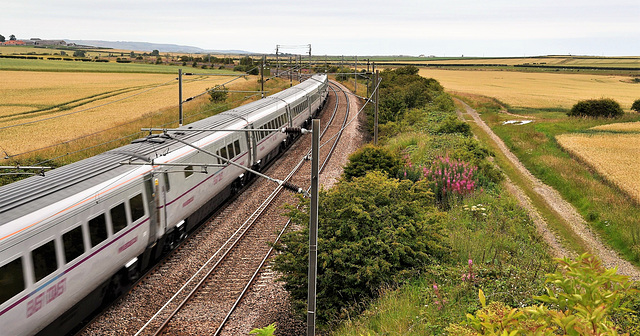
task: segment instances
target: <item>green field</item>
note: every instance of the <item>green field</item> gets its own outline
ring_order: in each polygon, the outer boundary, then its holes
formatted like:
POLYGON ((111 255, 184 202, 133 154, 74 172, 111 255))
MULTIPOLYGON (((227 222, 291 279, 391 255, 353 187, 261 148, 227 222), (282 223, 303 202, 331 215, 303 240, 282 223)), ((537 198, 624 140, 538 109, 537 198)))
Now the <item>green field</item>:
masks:
POLYGON ((4 58, 0 58, 0 71, 6 70, 23 71, 41 71, 64 72, 96 72, 119 73, 147 73, 178 74, 178 68, 183 68, 185 72, 191 72, 211 74, 232 73, 227 70, 204 69, 188 67, 182 67, 170 65, 140 64, 142 63, 118 63, 111 61, 107 63, 55 60, 8 59, 4 58))

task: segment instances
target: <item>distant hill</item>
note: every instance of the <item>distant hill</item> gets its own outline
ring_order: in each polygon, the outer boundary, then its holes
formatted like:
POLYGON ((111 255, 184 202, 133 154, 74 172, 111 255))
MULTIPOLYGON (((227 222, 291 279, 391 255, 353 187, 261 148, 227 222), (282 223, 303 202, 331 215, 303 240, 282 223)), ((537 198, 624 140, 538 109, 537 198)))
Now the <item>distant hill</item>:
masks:
POLYGON ((79 45, 83 45, 107 48, 141 51, 149 51, 158 50, 161 52, 172 52, 195 53, 205 53, 228 54, 252 54, 251 52, 240 50, 207 50, 197 47, 172 44, 164 44, 143 42, 121 41, 84 40, 79 40, 63 39, 68 43, 75 43, 79 45))

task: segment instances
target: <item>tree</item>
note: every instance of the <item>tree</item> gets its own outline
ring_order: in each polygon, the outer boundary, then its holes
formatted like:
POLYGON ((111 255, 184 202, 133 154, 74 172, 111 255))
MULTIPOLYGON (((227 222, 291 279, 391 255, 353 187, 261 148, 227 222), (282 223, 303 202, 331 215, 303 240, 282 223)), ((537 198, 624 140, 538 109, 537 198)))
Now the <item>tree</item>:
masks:
POLYGON ((240 65, 245 65, 250 66, 254 64, 252 57, 246 56, 242 58, 241 58, 239 62, 240 65))
POLYGON ((0 42, 5 42, 6 41, 4 36, 2 35, 0 35, 0 42))
POLYGON ((159 56, 159 50, 153 50, 150 55, 151 56, 159 56))
MULTIPOLYGON (((343 317, 349 312, 357 308, 353 304, 377 296, 382 285, 397 283, 416 275, 424 267, 445 259, 450 252, 442 232, 444 215, 435 208, 433 196, 426 181, 415 182, 388 178, 382 172, 372 172, 364 176, 348 181, 341 181, 329 191, 320 191, 319 204, 318 256, 317 299, 318 321, 328 321, 334 316, 343 317)), ((295 306, 300 309, 305 307, 307 293, 309 199, 302 199, 300 208, 290 207, 289 216, 295 224, 300 225, 304 229, 286 234, 276 249, 281 252, 275 259, 275 269, 283 274, 286 289, 290 292, 295 306)))
POLYGON ((15 35, 11 34, 9 39, 12 41, 15 41, 16 39, 15 35))
POLYGON ((640 113, 640 99, 636 99, 638 100, 635 100, 631 107, 631 110, 633 110, 640 113))
POLYGON ((85 57, 86 55, 85 56, 85 51, 81 50, 75 50, 73 56, 76 57, 85 57))

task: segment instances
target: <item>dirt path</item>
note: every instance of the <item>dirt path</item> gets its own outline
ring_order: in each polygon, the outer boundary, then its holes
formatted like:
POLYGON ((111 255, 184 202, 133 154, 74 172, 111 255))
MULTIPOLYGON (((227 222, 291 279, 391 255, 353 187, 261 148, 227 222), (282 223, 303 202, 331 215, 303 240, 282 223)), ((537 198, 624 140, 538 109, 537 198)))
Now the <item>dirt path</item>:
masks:
MULTIPOLYGON (((480 117, 478 113, 463 101, 455 99, 464 106, 465 111, 459 111, 460 116, 463 112, 472 117, 473 121, 490 137, 522 176, 533 186, 533 190, 543 198, 550 208, 559 214, 568 224, 571 229, 588 245, 590 252, 599 257, 606 268, 618 267, 618 273, 629 276, 636 281, 640 279, 640 271, 629 262, 619 257, 615 251, 604 245, 590 228, 582 217, 572 205, 563 199, 555 189, 545 184, 530 173, 513 153, 508 149, 504 143, 488 126, 480 117)), ((528 196, 517 186, 507 179, 507 189, 514 194, 524 208, 526 208, 536 225, 538 231, 549 245, 553 256, 558 257, 572 256, 574 252, 566 250, 559 242, 557 238, 549 229, 545 221, 532 204, 528 196)))

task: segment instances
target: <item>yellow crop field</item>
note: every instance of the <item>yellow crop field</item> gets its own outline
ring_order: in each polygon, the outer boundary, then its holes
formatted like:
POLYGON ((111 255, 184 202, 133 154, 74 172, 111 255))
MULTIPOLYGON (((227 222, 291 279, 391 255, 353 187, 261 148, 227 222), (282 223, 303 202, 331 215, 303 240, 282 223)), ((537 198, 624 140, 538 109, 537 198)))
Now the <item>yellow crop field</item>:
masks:
MULTIPOLYGON (((21 71, 3 71, 0 76, 0 148, 12 155, 63 142, 129 122, 140 118, 178 105, 178 82, 175 75, 167 74, 80 73, 35 72, 21 71)), ((197 95, 214 86, 229 81, 229 77, 189 77, 183 79, 183 99, 197 95)), ((200 96, 201 103, 207 100, 208 95, 200 96)), ((187 108, 199 102, 190 102, 185 104, 187 108)), ((151 118, 149 126, 155 126, 151 118)), ((242 79, 237 82, 246 82, 242 79)))
POLYGON ((593 128, 591 129, 598 130, 616 131, 621 132, 640 132, 640 122, 629 122, 627 123, 616 123, 598 126, 593 128))
POLYGON ((501 71, 420 69, 420 75, 436 79, 449 91, 455 91, 493 97, 514 107, 549 108, 570 108, 580 100, 606 97, 618 101, 624 109, 628 110, 640 92, 640 84, 632 83, 629 76, 609 76, 582 74, 536 73, 501 71))
POLYGON ((640 202, 640 181, 637 177, 638 166, 640 168, 640 134, 597 134, 593 135, 575 134, 564 134, 557 136, 558 143, 564 148, 578 157, 585 162, 593 167, 609 180, 616 185, 640 202))

